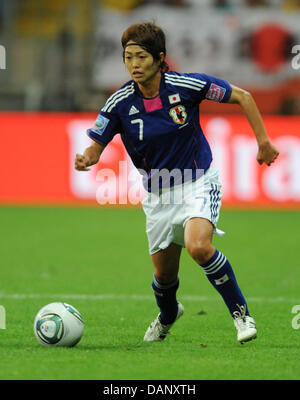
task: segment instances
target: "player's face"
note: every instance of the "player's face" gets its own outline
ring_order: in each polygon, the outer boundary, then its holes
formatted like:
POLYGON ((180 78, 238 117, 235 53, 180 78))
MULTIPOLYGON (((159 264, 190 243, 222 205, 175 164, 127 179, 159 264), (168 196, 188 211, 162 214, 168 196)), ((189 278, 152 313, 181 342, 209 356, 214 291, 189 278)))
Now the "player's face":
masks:
MULTIPOLYGON (((151 81, 156 75, 160 70, 160 62, 154 60, 152 55, 138 45, 131 45, 125 49, 124 57, 124 61, 127 68, 133 80, 142 85, 147 83, 151 81)), ((127 43, 134 43, 132 40, 127 43)))

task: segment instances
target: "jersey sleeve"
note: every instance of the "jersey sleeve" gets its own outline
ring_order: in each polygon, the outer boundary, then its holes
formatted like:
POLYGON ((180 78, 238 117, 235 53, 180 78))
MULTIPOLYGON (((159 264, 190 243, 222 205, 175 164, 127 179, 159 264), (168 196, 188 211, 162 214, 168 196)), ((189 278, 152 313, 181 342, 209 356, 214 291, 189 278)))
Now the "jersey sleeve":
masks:
POLYGON ((225 103, 229 101, 231 95, 232 89, 230 83, 225 80, 212 76, 205 74, 196 73, 187 74, 192 78, 198 80, 201 90, 197 94, 197 102, 201 103, 200 102, 204 100, 210 100, 218 102, 225 103))
POLYGON ((121 127, 118 115, 114 111, 114 113, 105 112, 101 109, 95 122, 92 128, 87 130, 87 135, 96 142, 104 146, 105 146, 112 140, 115 135, 121 131, 121 127))

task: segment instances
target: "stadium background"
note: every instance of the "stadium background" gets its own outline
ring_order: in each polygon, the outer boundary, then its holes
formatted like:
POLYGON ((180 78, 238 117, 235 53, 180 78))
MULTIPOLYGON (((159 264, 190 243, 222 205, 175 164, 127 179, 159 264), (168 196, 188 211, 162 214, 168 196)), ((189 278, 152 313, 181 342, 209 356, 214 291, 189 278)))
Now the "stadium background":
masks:
MULTIPOLYGON (((299 378, 298 340, 290 326, 291 307, 300 302, 296 252, 297 247, 300 201, 300 71, 299 53, 300 37, 300 2, 296 0, 161 0, 54 0, 50 2, 37 0, 9 1, 0 0, 0 41, 2 51, 0 75, 0 139, 2 167, 0 171, 1 250, 0 301, 7 310, 6 330, 0 331, 5 369, 0 374, 1 379, 91 378, 96 379, 216 379, 299 378), (200 107, 202 123, 212 148, 224 187, 222 223, 232 233, 220 244, 237 265, 243 265, 239 271, 240 281, 254 300, 254 310, 267 334, 257 349, 250 344, 251 354, 237 355, 234 341, 221 333, 212 318, 208 323, 214 333, 199 344, 204 365, 202 369, 191 356, 200 349, 178 327, 177 340, 182 340, 187 368, 183 372, 175 357, 171 368, 167 363, 171 353, 176 355, 176 335, 166 345, 166 358, 155 348, 149 350, 136 343, 156 310, 150 288, 152 268, 148 258, 143 216, 139 204, 124 204, 132 183, 128 176, 133 170, 118 136, 105 150, 101 162, 87 173, 76 172, 73 167, 75 153, 82 152, 89 142, 85 132, 93 123, 100 108, 111 93, 128 79, 122 60, 120 42, 121 33, 132 22, 153 19, 166 30, 170 66, 182 72, 205 72, 225 79, 251 92, 260 108, 270 137, 281 153, 273 167, 260 166, 255 162, 256 144, 252 132, 238 106, 205 101, 200 107), (89 353, 47 353, 49 369, 33 367, 39 356, 46 356, 45 349, 39 349, 32 334, 31 320, 38 309, 54 299, 62 299, 78 307, 87 318, 87 332, 81 348, 89 353), (107 193, 101 192, 98 173, 105 167, 114 171, 118 184, 113 180, 107 193), (109 334, 98 336, 98 327, 111 326, 111 314, 118 317, 109 334), (281 324, 276 337, 270 337, 274 320, 281 324), (100 357, 109 361, 95 368, 97 351, 101 352, 100 357), (65 365, 65 376, 56 369, 57 357, 65 365), (160 367, 154 372, 147 369, 155 357, 160 367), (128 169, 120 173, 119 161, 128 161, 128 169), (285 270, 286 276, 282 278, 281 269, 286 265, 296 267, 285 270), (130 299, 126 307, 120 308, 121 300, 130 299), (281 344, 284 336, 289 338, 289 346, 281 344), (214 342, 215 333, 225 347, 214 342), (257 226, 263 237, 256 241, 257 226), (115 338, 115 331, 124 333, 122 338, 115 338), (100 250, 103 269, 98 268, 100 250), (99 301, 105 303, 99 316, 99 301), (78 363, 77 373, 72 368, 71 363, 78 363), (14 329, 22 325, 22 336, 14 329), (130 324, 134 312, 137 323, 130 324), (219 361, 218 366, 211 361, 215 356, 219 361), (242 366, 247 359, 247 372, 242 366), (97 246, 91 238, 98 238, 97 246), (253 361, 261 360, 260 367, 253 361), (137 308, 142 316, 135 314, 137 308)), ((222 304, 212 307, 210 301, 215 302, 215 293, 203 282, 194 286, 199 273, 187 271, 190 261, 184 257, 182 293, 188 303, 198 299, 208 319, 216 313, 229 329, 222 304)), ((187 310, 187 324, 193 337, 193 321, 189 323, 187 310)))
MULTIPOLYGON (((256 148, 255 140, 244 119, 236 116, 241 112, 238 106, 221 105, 211 101, 201 103, 201 116, 207 137, 210 141, 225 190, 222 204, 241 206, 298 206, 300 199, 300 139, 299 135, 300 89, 299 66, 293 59, 297 57, 297 46, 300 42, 299 13, 299 1, 207 1, 184 0, 178 1, 112 1, 64 1, 41 2, 27 0, 22 2, 1 2, 1 30, 0 43, 6 50, 6 69, 2 69, 0 74, 1 148, 14 150, 4 152, 3 164, 11 166, 1 171, 0 202, 29 203, 58 202, 88 202, 97 204, 97 170, 104 167, 113 169, 119 179, 119 159, 127 160, 126 155, 118 137, 106 150, 99 165, 86 175, 73 170, 74 153, 82 151, 89 142, 84 133, 93 123, 100 108, 111 93, 129 79, 121 58, 120 36, 124 29, 135 21, 153 19, 165 28, 168 44, 168 59, 170 66, 185 72, 202 71, 225 79, 251 92, 265 118, 268 134, 281 151, 281 156, 269 172, 257 166, 254 159, 256 148), (35 160, 33 169, 30 160, 35 160)), ((128 160, 128 173, 134 168, 128 160)), ((128 180, 128 176, 123 174, 120 178, 128 180)), ((116 196, 118 202, 118 186, 116 196)))

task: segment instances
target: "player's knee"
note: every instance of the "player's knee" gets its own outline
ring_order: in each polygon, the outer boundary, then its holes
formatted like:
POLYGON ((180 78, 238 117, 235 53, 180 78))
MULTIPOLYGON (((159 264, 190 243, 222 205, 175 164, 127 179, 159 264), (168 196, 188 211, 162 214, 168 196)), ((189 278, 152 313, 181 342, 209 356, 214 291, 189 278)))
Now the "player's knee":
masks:
POLYGON ((209 260, 211 252, 211 245, 210 241, 195 241, 195 242, 187 244, 186 243, 186 248, 191 257, 199 264, 203 264, 209 260))

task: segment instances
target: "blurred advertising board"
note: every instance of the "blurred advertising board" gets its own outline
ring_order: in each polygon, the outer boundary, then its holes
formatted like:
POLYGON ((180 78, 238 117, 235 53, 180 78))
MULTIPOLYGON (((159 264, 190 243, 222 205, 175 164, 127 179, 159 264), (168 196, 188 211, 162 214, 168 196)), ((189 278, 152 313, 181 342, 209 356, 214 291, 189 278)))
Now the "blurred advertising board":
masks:
MULTIPOLYGON (((0 204, 87 204, 103 206, 108 205, 138 205, 144 196, 140 175, 128 157, 118 134, 102 153, 100 162, 88 172, 79 172, 74 169, 74 158, 76 153, 82 153, 91 142, 84 131, 93 125, 96 115, 77 113, 0 113, 0 138, 2 165, 0 176, 0 204)), ((257 147, 255 138, 245 117, 240 115, 201 115, 201 121, 203 129, 212 148, 214 158, 213 165, 220 170, 220 178, 223 185, 223 205, 233 207, 247 207, 300 208, 300 117, 263 116, 269 136, 282 153, 271 167, 261 166, 256 162, 257 147)))

